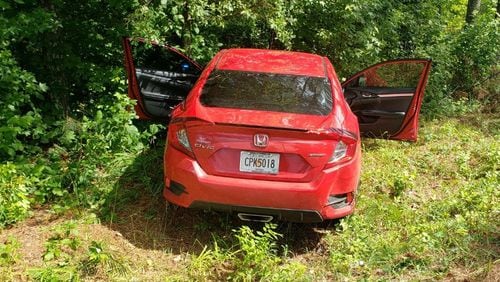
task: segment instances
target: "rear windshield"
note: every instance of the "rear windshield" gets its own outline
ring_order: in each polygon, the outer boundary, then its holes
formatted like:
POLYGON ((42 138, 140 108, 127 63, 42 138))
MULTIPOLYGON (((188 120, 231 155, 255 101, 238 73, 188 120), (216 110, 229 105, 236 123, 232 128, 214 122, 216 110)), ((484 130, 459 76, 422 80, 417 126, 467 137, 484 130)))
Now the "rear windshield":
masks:
POLYGON ((247 72, 222 70, 217 70, 212 72, 204 86, 200 99, 202 105, 209 107, 215 107, 245 109, 303 114, 318 115, 328 115, 332 109, 332 100, 330 84, 327 78, 305 76, 247 72))

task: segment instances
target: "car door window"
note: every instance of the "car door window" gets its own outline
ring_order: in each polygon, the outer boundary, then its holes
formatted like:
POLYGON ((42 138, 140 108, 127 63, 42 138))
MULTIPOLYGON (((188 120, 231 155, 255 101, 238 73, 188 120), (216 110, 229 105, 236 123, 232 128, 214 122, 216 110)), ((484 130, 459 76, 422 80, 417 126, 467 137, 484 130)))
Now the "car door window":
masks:
POLYGON ((202 69, 198 64, 172 47, 145 42, 142 40, 133 40, 126 38, 124 42, 127 72, 129 80, 129 93, 131 97, 139 101, 135 111, 139 111, 138 116, 144 119, 150 119, 167 120, 172 109, 186 98, 200 74, 202 69))
POLYGON ((416 88, 420 80, 421 75, 425 65, 422 63, 413 63, 399 64, 396 63, 392 64, 387 64, 367 70, 360 76, 345 87, 372 87, 395 88, 416 88))
POLYGON ((200 71, 196 65, 187 58, 180 54, 179 54, 172 50, 159 45, 152 45, 142 42, 132 41, 133 50, 133 56, 136 68, 145 69, 182 74, 199 75, 200 71))

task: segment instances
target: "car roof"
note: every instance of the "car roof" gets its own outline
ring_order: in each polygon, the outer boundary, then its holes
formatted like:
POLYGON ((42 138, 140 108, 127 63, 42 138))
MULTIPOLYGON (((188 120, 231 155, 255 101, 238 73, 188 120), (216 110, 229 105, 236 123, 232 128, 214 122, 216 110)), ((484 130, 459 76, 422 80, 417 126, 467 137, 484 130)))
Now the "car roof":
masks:
POLYGON ((221 51, 221 57, 219 58, 215 68, 221 70, 229 70, 253 72, 275 73, 280 74, 302 75, 320 77, 327 77, 325 58, 318 55, 308 53, 277 50, 257 49, 227 49, 221 51))

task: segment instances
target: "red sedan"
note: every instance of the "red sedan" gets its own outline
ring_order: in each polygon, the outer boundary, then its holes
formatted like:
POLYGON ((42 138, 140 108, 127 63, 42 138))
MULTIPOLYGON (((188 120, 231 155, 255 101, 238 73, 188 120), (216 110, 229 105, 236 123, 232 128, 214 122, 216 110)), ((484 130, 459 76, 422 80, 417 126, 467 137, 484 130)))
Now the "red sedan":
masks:
POLYGON ((355 205, 355 195, 359 186, 361 153, 360 136, 414 141, 417 137, 419 111, 431 64, 430 60, 420 59, 395 60, 378 64, 361 71, 341 84, 331 63, 326 57, 307 53, 253 49, 230 49, 220 51, 204 68, 174 48, 127 38, 123 40, 130 98, 137 99, 136 112, 143 119, 169 121, 167 142, 164 157, 164 196, 167 201, 182 207, 223 210, 237 213, 240 219, 266 222, 275 219, 303 222, 315 222, 342 217, 352 213, 355 205))

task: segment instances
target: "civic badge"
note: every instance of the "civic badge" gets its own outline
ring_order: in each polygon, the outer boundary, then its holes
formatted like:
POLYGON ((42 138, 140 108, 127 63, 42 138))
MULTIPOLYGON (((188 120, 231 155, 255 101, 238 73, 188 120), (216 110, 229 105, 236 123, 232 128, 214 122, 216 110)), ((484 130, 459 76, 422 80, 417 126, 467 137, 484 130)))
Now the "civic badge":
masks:
POLYGON ((267 147, 269 142, 269 136, 265 134, 255 134, 254 137, 254 145, 257 147, 267 147))

